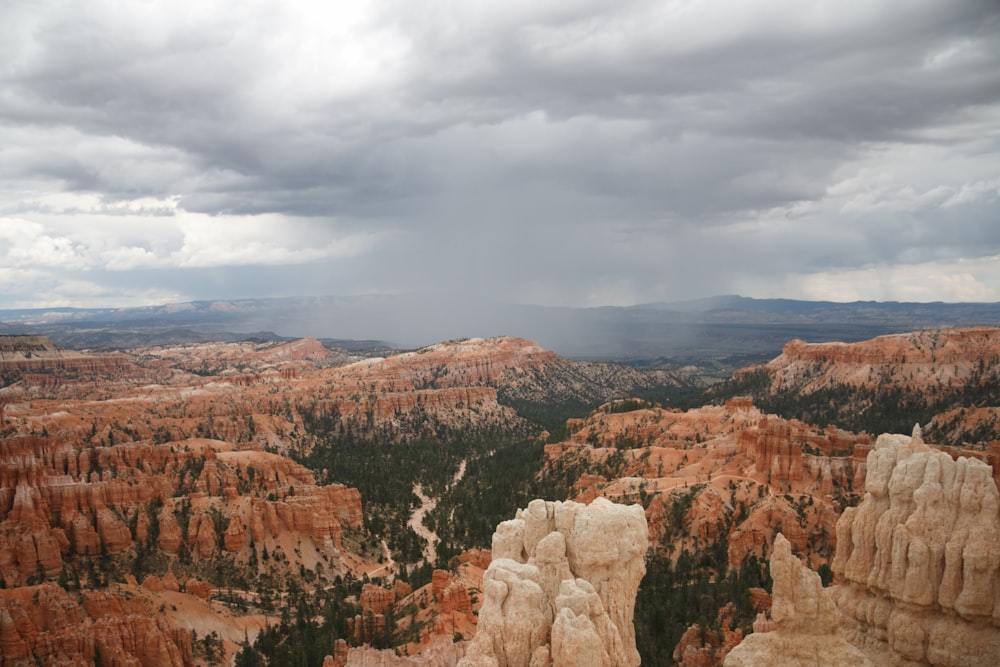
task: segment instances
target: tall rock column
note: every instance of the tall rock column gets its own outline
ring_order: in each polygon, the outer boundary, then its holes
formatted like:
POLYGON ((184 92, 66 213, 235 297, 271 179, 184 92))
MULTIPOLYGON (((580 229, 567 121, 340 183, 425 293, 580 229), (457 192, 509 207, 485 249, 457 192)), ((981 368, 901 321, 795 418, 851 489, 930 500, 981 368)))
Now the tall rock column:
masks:
POLYGON ((728 654, 724 663, 725 667, 767 667, 778 664, 788 667, 864 667, 873 665, 860 651, 837 634, 837 611, 828 589, 823 588, 819 575, 805 566, 792 553, 789 541, 780 532, 775 539, 770 565, 773 587, 772 620, 768 622, 762 613, 754 624, 754 633, 749 635, 728 654))
POLYGON ((645 571, 644 558, 649 539, 644 512, 640 505, 624 506, 599 498, 589 505, 572 502, 533 501, 512 520, 501 523, 493 536, 493 560, 483 579, 484 600, 476 635, 459 667, 542 667, 572 665, 583 667, 634 667, 640 664, 632 622, 636 592, 645 571))

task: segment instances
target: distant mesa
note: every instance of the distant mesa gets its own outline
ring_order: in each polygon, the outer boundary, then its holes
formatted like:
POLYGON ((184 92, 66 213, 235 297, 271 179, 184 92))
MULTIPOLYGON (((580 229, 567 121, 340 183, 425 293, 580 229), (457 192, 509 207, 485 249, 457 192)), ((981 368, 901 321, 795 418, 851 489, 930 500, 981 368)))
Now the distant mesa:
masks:
POLYGON ((73 350, 66 350, 55 345, 48 337, 32 335, 0 335, 0 370, 13 370, 24 371, 46 369, 89 369, 98 370, 125 364, 124 355, 93 355, 73 350))

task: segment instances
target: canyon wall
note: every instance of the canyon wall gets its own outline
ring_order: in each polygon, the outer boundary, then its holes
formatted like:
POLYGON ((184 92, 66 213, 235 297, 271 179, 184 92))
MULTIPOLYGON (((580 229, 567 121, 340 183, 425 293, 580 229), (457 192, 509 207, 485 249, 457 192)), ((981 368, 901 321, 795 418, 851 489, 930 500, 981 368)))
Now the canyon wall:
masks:
POLYGON ((78 557, 116 554, 141 545, 153 547, 167 554, 189 553, 193 559, 207 559, 226 552, 245 562, 256 549, 288 548, 289 535, 302 542, 302 558, 287 552, 291 564, 321 559, 336 572, 344 568, 340 555, 343 529, 361 530, 363 522, 359 491, 340 485, 317 486, 310 471, 284 457, 259 451, 235 450, 227 443, 204 440, 184 441, 173 446, 135 443, 104 447, 77 448, 54 438, 24 436, 4 440, 5 457, 0 465, 0 576, 10 586, 47 576, 55 576, 78 557))
POLYGON ((917 421, 925 425, 925 433, 937 443, 973 449, 962 454, 987 461, 986 448, 1000 440, 1000 422, 996 408, 1000 405, 1000 327, 978 327, 974 328, 931 330, 883 336, 855 343, 807 343, 797 340, 785 344, 782 354, 766 364, 738 370, 731 390, 752 393, 760 406, 784 414, 809 415, 808 420, 818 423, 833 423, 857 431, 873 433, 901 432, 917 421))

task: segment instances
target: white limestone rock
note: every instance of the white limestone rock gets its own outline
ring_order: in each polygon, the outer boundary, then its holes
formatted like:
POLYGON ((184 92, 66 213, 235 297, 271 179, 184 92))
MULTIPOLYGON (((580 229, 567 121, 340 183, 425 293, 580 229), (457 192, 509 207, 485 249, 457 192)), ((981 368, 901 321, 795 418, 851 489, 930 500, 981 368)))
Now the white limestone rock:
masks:
POLYGON ((493 560, 483 579, 484 599, 476 634, 459 667, 546 667, 553 666, 634 667, 640 664, 632 622, 636 592, 645 571, 644 557, 649 542, 645 515, 640 505, 624 506, 599 498, 589 505, 572 502, 533 501, 512 520, 500 523, 493 537, 493 560))
POLYGON ((837 634, 837 612, 828 590, 823 588, 819 575, 805 566, 792 553, 789 541, 779 533, 775 539, 769 568, 774 582, 771 623, 760 617, 754 625, 755 632, 749 635, 728 654, 724 663, 725 667, 762 667, 780 664, 789 667, 860 667, 873 665, 858 649, 847 642, 837 634))
POLYGON ((846 510, 837 524, 837 551, 832 567, 838 579, 835 596, 845 637, 884 664, 929 664, 947 667, 1000 665, 1000 497, 989 466, 975 459, 953 458, 924 444, 918 426, 911 437, 882 435, 867 458, 866 496, 860 506, 846 510))

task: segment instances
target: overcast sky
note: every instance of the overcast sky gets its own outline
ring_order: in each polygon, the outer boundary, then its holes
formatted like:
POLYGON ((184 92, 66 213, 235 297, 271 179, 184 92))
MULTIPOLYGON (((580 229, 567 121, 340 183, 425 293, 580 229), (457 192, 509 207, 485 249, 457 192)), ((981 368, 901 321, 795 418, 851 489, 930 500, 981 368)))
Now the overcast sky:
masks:
POLYGON ((548 305, 618 305, 724 294, 833 300, 1000 301, 1000 5, 994 0, 703 0, 506 0, 298 2, 287 0, 1 0, 0 5, 0 307, 141 305, 201 299, 291 295, 430 294, 548 305))

